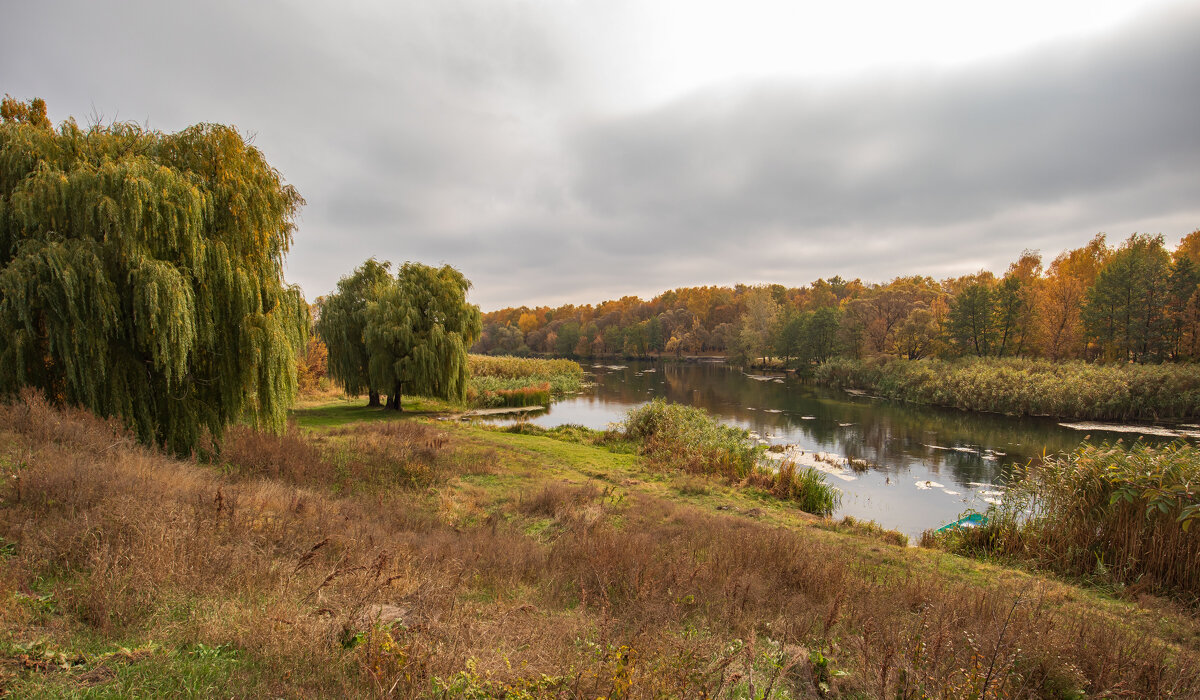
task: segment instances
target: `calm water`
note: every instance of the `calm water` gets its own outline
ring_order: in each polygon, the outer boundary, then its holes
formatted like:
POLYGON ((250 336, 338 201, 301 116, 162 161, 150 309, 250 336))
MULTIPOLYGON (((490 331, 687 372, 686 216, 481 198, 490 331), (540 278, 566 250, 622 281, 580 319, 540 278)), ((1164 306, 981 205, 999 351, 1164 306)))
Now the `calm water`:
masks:
MULTIPOLYGON (((781 373, 748 373, 719 363, 686 364, 629 362, 611 366, 584 367, 594 385, 580 395, 554 404, 547 412, 526 419, 547 428, 571 422, 600 430, 620 421, 629 409, 655 398, 704 408, 722 421, 748 429, 771 445, 788 445, 810 456, 817 452, 868 461, 872 467, 860 473, 819 464, 828 472, 827 481, 843 491, 842 505, 836 516, 849 515, 872 520, 915 537, 926 529, 952 521, 967 509, 981 510, 1003 498, 1002 480, 1014 462, 1023 464, 1043 454, 1076 448, 1088 434, 1062 427, 1050 419, 1017 418, 903 404, 817 387, 781 373)), ((1092 431, 1091 440, 1137 439, 1136 435, 1092 431)), ((1162 442, 1165 438, 1142 436, 1143 441, 1162 442)))

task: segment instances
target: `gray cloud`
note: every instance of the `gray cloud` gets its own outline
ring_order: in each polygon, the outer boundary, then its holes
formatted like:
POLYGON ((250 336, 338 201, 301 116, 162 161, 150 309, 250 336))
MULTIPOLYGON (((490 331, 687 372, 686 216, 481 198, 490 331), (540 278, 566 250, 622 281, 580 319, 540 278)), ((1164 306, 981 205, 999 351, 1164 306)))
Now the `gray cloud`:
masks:
POLYGON ((833 83, 771 81, 723 83, 638 112, 620 112, 594 98, 605 61, 628 62, 628 57, 581 54, 579 39, 592 29, 569 5, 459 1, 320 8, 291 3, 229 3, 203 8, 180 4, 29 3, 8 9, 0 37, 0 90, 22 97, 44 96, 55 119, 99 111, 172 131, 197 121, 220 121, 241 127, 307 199, 287 271, 314 298, 366 257, 456 264, 476 283, 472 298, 486 308, 525 303, 583 302, 682 285, 774 281, 795 285, 833 274, 882 281, 899 274, 955 275, 985 266, 1000 269, 1027 247, 1053 254, 1104 230, 1117 240, 1136 230, 1180 235, 1200 226, 1200 133, 1193 124, 1200 107, 1200 10, 1180 5, 1158 10, 1107 34, 950 70, 879 73, 833 83))
MULTIPOLYGON (((1012 61, 921 79, 875 79, 827 91, 800 85, 771 85, 729 93, 701 93, 654 111, 596 125, 579 135, 576 192, 597 210, 613 216, 639 216, 651 221, 671 220, 722 235, 741 225, 755 231, 780 224, 796 232, 856 222, 886 227, 964 223, 994 216, 1016 206, 1051 203, 1076 196, 1109 196, 1157 177, 1195 184, 1200 141, 1192 116, 1200 106, 1200 47, 1194 42, 1200 15, 1194 12, 1089 45, 1047 50, 1012 61)), ((1164 188, 1145 203, 1153 212, 1190 204, 1176 188, 1164 188)))

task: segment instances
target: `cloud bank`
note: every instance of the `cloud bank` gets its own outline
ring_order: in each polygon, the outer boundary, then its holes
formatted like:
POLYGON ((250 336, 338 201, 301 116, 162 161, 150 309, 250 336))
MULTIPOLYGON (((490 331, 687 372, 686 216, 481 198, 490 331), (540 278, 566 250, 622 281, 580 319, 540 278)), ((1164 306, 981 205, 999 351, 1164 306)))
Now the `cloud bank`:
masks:
POLYGON ((312 299, 367 257, 455 264, 475 283, 472 299, 487 309, 508 305, 596 301, 629 293, 649 294, 678 285, 768 281, 796 285, 834 274, 881 282, 901 274, 951 275, 1004 266, 1027 247, 1052 255, 1103 230, 1118 240, 1133 232, 1163 232, 1172 242, 1200 225, 1200 131, 1193 126, 1200 109, 1200 8, 1166 5, 1107 32, 948 68, 872 70, 831 81, 781 77, 725 79, 684 94, 622 104, 604 71, 618 45, 579 42, 589 30, 588 15, 573 5, 449 2, 425 4, 352 4, 345 10, 284 3, 223 4, 204 9, 175 4, 27 4, 9 9, 0 47, 0 89, 19 97, 45 96, 54 119, 95 112, 172 131, 198 121, 230 122, 245 131, 307 199, 287 271, 312 299))

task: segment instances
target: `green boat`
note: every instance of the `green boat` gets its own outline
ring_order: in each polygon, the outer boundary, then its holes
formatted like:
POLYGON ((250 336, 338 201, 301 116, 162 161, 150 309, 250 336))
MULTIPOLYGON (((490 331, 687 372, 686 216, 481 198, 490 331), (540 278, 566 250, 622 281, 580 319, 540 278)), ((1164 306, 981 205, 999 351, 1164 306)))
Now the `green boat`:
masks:
POLYGON ((963 528, 971 528, 983 525, 987 523, 987 517, 979 513, 971 513, 953 522, 938 528, 935 532, 943 532, 963 528))

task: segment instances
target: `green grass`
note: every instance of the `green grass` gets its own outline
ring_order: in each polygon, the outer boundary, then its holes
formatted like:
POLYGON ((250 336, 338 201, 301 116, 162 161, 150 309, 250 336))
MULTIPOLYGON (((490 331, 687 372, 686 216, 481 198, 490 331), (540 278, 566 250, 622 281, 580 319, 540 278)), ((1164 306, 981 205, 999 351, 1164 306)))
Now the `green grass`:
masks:
POLYGON ((400 420, 420 415, 436 415, 461 411, 464 407, 453 403, 426 397, 404 397, 402 404, 403 411, 397 411, 374 407, 367 407, 363 397, 340 397, 342 398, 325 399, 298 407, 291 412, 291 416, 302 429, 315 430, 339 427, 366 422, 400 420))
POLYGON ((239 688, 255 687, 258 668, 244 652, 225 645, 188 644, 175 649, 165 649, 151 642, 117 646, 78 638, 76 647, 62 647, 42 642, 22 643, 10 640, 0 646, 0 656, 23 668, 37 672, 17 674, 4 688, 11 697, 34 698, 146 698, 165 697, 206 698, 237 695, 239 688))

